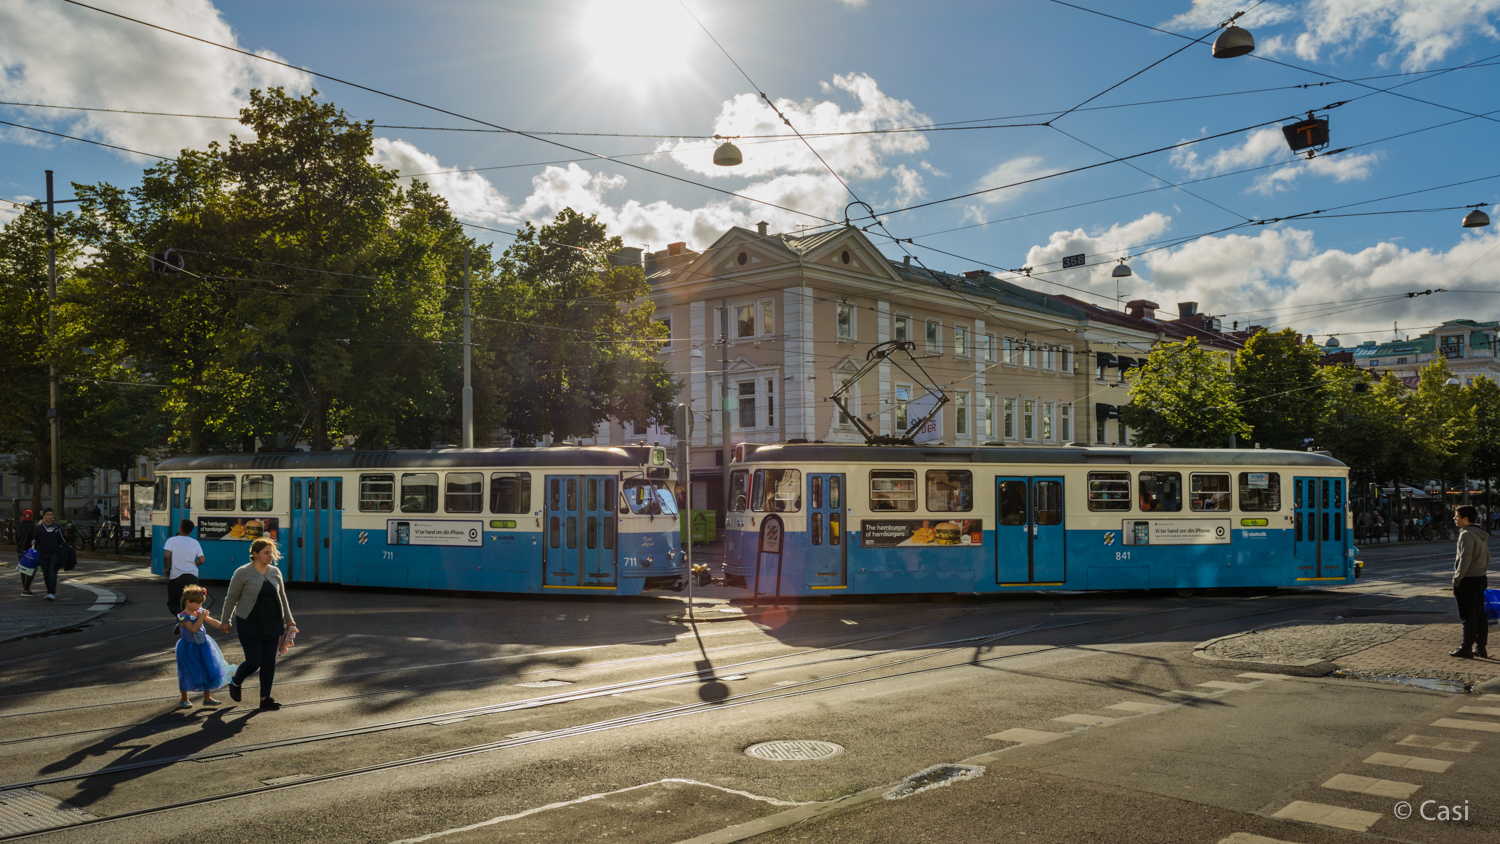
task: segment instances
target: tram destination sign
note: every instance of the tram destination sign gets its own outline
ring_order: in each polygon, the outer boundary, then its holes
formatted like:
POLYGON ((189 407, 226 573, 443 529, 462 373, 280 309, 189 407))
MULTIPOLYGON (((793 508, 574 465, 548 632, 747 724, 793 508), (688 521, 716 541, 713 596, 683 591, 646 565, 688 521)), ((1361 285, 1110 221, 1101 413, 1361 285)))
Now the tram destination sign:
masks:
POLYGON ((1126 520, 1123 524, 1122 536, 1126 545, 1184 545, 1229 544, 1232 531, 1232 519, 1160 520, 1147 520, 1126 520))
POLYGON ((387 545, 483 547, 483 522, 477 521, 388 520, 387 545))
POLYGON ((873 519, 861 521, 861 546, 874 548, 885 547, 954 547, 979 546, 983 544, 983 520, 955 520, 949 521, 921 520, 873 519))

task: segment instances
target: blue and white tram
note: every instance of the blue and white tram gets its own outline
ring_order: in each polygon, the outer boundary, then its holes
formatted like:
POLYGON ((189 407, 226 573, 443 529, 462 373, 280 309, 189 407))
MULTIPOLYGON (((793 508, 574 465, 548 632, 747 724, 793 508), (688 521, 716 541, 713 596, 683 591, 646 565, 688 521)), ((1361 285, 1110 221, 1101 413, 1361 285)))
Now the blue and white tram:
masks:
POLYGON ((249 542, 260 535, 275 539, 283 551, 282 572, 291 581, 365 586, 533 593, 566 592, 630 595, 661 588, 680 590, 686 583, 671 465, 664 449, 656 447, 565 447, 366 451, 279 454, 221 454, 175 457, 159 463, 154 493, 152 572, 163 573, 163 545, 185 519, 192 521, 206 559, 200 577, 225 580, 248 559, 249 542))
POLYGON ((1081 447, 1059 449, 808 444, 750 445, 738 446, 732 468, 726 530, 725 581, 763 594, 798 595, 1129 589, 1176 589, 1329 585, 1350 582, 1357 575, 1345 464, 1324 455, 1291 451, 1081 447))

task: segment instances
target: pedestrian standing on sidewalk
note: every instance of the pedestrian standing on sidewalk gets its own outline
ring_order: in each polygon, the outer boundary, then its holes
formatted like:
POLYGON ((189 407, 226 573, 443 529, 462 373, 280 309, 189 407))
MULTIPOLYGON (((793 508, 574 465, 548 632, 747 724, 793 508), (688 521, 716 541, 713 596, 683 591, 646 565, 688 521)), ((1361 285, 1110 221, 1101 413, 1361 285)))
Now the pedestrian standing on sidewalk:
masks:
POLYGON ((198 583, 197 570, 204 562, 204 553, 200 543, 191 536, 195 524, 187 518, 180 522, 178 535, 171 537, 164 543, 164 566, 168 577, 167 594, 167 605, 171 614, 175 617, 183 610, 181 602, 184 588, 198 583))
MULTIPOLYGON (((22 519, 17 532, 17 546, 18 556, 31 549, 33 540, 35 525, 33 521, 33 511, 27 508, 22 515, 22 519)), ((31 575, 21 574, 22 592, 23 596, 32 596, 36 594, 31 587, 35 574, 34 568, 31 575)))
POLYGON ((46 600, 52 601, 56 599, 59 566, 62 560, 62 551, 66 544, 63 537, 61 526, 56 523, 54 511, 50 508, 44 508, 42 512, 42 522, 34 527, 32 546, 38 551, 38 568, 42 571, 46 588, 46 600))
POLYGON ((271 697, 278 646, 286 629, 295 625, 287 598, 282 573, 276 565, 281 556, 274 541, 261 536, 251 543, 250 562, 235 571, 228 587, 221 630, 227 633, 233 624, 239 623, 238 636, 245 658, 235 672, 229 685, 230 697, 237 702, 241 700, 243 682, 253 673, 260 671, 260 710, 280 710, 280 704, 271 697))
POLYGON ((1451 652, 1451 656, 1472 660, 1476 654, 1482 658, 1488 658, 1487 647, 1488 626, 1484 604, 1484 593, 1488 585, 1487 574, 1490 558, 1488 546, 1489 534, 1476 523, 1478 519, 1477 508, 1467 505, 1455 509, 1453 520, 1459 531, 1453 579, 1453 590, 1463 624, 1463 641, 1460 648, 1451 652))

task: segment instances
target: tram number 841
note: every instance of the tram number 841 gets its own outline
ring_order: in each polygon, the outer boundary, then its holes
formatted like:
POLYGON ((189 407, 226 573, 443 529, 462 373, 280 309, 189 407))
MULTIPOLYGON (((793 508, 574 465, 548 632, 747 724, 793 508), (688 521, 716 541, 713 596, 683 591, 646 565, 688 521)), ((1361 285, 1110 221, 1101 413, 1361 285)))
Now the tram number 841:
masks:
POLYGON ((1117 551, 1115 558, 1117 560, 1127 560, 1131 559, 1131 551, 1117 551))

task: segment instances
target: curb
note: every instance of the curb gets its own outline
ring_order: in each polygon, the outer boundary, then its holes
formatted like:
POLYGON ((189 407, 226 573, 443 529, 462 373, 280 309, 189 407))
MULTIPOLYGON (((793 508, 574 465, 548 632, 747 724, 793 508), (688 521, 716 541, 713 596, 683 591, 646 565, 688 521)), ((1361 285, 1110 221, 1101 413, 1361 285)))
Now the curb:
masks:
POLYGON ((35 629, 0 639, 0 644, 48 634, 95 621, 126 602, 126 596, 117 590, 72 580, 65 580, 59 586, 73 586, 94 593, 96 600, 92 605, 70 620, 35 629))
POLYGON ((1328 624, 1333 623, 1314 619, 1294 619, 1266 625, 1204 641, 1195 646, 1192 655, 1197 658, 1216 667, 1254 670, 1272 666, 1280 673, 1303 677, 1323 677, 1338 669, 1338 665, 1334 662, 1318 660, 1308 661, 1302 664, 1292 664, 1243 660, 1226 660, 1208 656, 1204 653, 1205 649, 1216 643, 1252 634, 1264 630, 1298 624, 1317 623, 1328 624))

